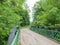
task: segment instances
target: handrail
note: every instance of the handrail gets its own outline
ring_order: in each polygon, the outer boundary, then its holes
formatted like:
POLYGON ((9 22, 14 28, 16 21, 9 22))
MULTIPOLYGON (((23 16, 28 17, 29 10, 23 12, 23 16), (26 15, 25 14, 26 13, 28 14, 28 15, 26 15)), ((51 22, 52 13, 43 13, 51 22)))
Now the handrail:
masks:
POLYGON ((19 31, 17 31, 15 38, 14 37, 13 41, 11 45, 18 45, 18 39, 19 31))
POLYGON ((60 41, 60 32, 55 30, 51 30, 38 28, 34 27, 29 28, 33 31, 43 35, 53 39, 58 41, 59 43, 60 41))
POLYGON ((6 45, 18 45, 18 39, 20 38, 18 38, 20 30, 18 27, 14 27, 13 29, 12 27, 12 30, 9 36, 8 40, 8 44, 6 45))

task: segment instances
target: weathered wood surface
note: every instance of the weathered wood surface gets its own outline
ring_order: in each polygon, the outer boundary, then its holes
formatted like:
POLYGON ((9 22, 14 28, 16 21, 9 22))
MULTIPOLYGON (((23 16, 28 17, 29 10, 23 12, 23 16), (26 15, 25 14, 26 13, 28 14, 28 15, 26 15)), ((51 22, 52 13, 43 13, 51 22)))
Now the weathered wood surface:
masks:
POLYGON ((22 29, 20 35, 20 40, 21 38, 20 42, 21 40, 21 45, 60 45, 60 44, 57 43, 45 37, 34 32, 28 29, 22 29))

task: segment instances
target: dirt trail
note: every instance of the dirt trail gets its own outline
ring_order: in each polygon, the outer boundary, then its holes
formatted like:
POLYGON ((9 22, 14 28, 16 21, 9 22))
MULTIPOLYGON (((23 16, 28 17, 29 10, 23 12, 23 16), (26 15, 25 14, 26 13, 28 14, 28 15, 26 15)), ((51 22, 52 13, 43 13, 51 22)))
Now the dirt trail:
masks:
POLYGON ((21 45, 60 45, 60 44, 57 43, 49 39, 48 39, 45 37, 34 32, 28 29, 23 29, 22 28, 20 37, 21 39, 21 45))

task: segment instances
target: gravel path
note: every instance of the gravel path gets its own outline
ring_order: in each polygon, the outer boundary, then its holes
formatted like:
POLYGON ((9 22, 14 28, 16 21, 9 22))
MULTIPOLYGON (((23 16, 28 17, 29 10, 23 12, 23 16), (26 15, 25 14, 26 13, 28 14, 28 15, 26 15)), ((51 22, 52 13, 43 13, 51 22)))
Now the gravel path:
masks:
POLYGON ((60 45, 60 44, 57 43, 49 39, 48 39, 45 37, 34 32, 28 29, 23 29, 22 28, 20 37, 21 39, 21 45, 60 45))

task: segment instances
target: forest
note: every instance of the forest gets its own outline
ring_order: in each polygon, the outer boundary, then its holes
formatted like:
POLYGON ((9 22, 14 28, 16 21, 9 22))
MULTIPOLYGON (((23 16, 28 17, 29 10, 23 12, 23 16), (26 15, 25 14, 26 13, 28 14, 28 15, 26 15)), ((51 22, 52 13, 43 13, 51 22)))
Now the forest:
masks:
MULTIPOLYGON (((30 29, 32 27, 32 28, 35 27, 35 30, 33 29, 35 32, 40 33, 41 32, 44 35, 44 34, 48 34, 46 32, 47 32, 52 35, 51 36, 53 36, 53 34, 54 34, 54 37, 53 38, 58 41, 60 41, 60 0, 39 0, 38 2, 34 4, 34 6, 32 10, 33 10, 33 22, 32 23, 30 23, 30 17, 29 17, 29 8, 28 5, 26 4, 26 0, 0 0, 0 45, 7 45, 8 38, 12 28, 16 26, 23 27, 25 26, 31 25, 30 29), (42 28, 45 29, 45 30, 43 30, 41 29, 41 30, 38 30, 38 28, 42 28), (45 31, 45 30, 53 30, 53 32, 52 31, 45 31), (55 36, 58 37, 58 39, 54 38, 55 36), (58 33, 56 33, 54 31, 57 31, 58 33), (41 31, 42 30, 42 32, 41 31), (54 33, 52 34, 52 33, 54 33), (58 30, 58 31, 57 31, 58 30), (39 32, 40 31, 40 32, 39 32), (45 32, 44 31, 45 31, 45 32), (51 33, 52 32, 52 33, 51 33)), ((32 29, 31 29, 32 30, 32 29)))

